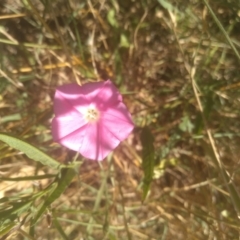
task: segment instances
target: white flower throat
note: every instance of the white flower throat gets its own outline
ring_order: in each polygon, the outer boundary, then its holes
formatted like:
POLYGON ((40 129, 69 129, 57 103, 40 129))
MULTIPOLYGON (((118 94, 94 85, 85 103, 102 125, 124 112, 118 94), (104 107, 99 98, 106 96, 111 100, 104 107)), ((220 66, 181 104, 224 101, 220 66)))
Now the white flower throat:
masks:
POLYGON ((91 107, 87 109, 85 116, 87 121, 90 122, 94 122, 98 121, 100 115, 98 110, 95 108, 91 107))

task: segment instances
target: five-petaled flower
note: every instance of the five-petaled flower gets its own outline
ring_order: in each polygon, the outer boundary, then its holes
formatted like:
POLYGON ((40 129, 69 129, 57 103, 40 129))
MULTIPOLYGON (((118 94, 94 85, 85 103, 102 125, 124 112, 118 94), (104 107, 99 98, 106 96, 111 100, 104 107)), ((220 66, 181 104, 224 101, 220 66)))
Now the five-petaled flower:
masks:
POLYGON ((54 99, 54 110, 55 116, 52 121, 52 133, 54 141, 55 141, 68 148, 80 153, 87 158, 100 161, 106 157, 110 152, 118 146, 120 142, 127 138, 133 129, 134 125, 131 116, 122 100, 122 96, 110 80, 103 82, 86 83, 82 86, 75 84, 69 84, 63 85, 57 88, 54 99))

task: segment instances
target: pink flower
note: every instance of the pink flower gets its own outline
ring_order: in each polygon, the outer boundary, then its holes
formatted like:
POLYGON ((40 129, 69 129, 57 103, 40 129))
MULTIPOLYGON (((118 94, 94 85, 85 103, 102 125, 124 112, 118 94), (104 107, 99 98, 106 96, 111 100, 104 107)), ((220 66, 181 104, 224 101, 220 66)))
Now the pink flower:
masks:
POLYGON ((134 125, 131 116, 122 100, 122 96, 110 80, 103 82, 88 83, 82 86, 75 84, 71 84, 63 85, 57 88, 54 99, 54 110, 55 116, 52 122, 52 133, 54 141, 55 141, 68 148, 81 153, 85 157, 90 159, 102 161, 110 152, 118 146, 120 142, 127 138, 133 129, 134 125))

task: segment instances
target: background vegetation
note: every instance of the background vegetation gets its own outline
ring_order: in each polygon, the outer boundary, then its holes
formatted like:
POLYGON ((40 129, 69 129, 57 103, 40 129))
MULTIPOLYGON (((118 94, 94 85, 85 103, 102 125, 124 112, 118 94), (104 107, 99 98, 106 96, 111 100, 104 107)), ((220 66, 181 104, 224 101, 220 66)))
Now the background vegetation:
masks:
POLYGON ((50 123, 53 116, 53 97, 56 86, 72 82, 84 83, 90 81, 111 79, 119 88, 137 126, 131 136, 124 142, 102 163, 83 159, 79 172, 63 194, 47 205, 44 211, 34 223, 32 219, 38 214, 37 207, 47 201, 51 184, 57 182, 59 171, 34 161, 1 141, 0 146, 0 233, 1 239, 182 239, 239 239, 239 175, 240 133, 239 108, 240 94, 239 69, 240 3, 233 0, 204 1, 198 0, 67 0, 1 0, 0 5, 0 132, 12 134, 35 146, 62 164, 74 159, 74 153, 52 142, 50 123), (151 178, 151 159, 154 159, 154 174, 149 193, 143 202, 143 190, 147 188, 144 173, 151 178), (147 163, 142 168, 142 157, 147 163))

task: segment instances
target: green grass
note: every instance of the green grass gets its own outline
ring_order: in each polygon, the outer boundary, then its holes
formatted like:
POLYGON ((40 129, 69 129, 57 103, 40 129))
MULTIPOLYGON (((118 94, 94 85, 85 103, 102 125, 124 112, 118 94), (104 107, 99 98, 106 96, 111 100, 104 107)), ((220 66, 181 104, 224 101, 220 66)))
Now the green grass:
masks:
POLYGON ((64 164, 76 158, 82 163, 77 174, 63 193, 49 205, 45 204, 61 180, 60 170, 36 162, 4 143, 0 142, 0 236, 4 239, 163 239, 239 239, 239 190, 240 122, 239 101, 240 97, 239 66, 239 5, 237 1, 161 0, 122 1, 32 0, 13 1, 6 0, 0 2, 0 132, 14 135, 36 147, 59 162, 64 164), (53 116, 53 97, 56 86, 66 83, 75 82, 82 84, 90 81, 105 80, 110 78, 120 90, 136 124, 133 134, 100 164, 94 161, 85 160, 52 141, 50 123, 53 116), (147 143, 140 138, 146 126, 154 138, 154 157, 151 150, 149 155, 155 161, 154 174, 149 193, 143 202, 144 173, 151 174, 142 168, 142 159, 147 143), (38 212, 41 205, 44 205, 44 213, 38 212))

